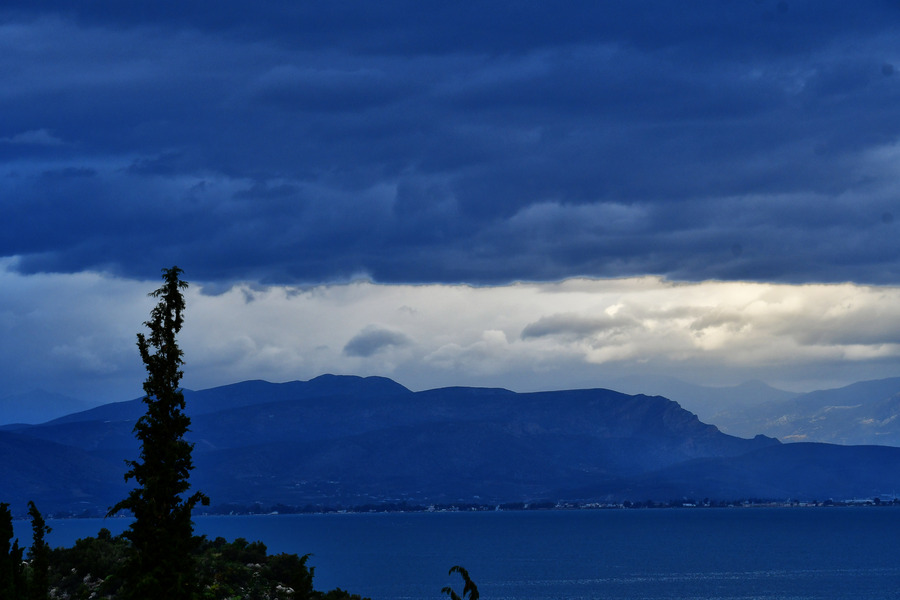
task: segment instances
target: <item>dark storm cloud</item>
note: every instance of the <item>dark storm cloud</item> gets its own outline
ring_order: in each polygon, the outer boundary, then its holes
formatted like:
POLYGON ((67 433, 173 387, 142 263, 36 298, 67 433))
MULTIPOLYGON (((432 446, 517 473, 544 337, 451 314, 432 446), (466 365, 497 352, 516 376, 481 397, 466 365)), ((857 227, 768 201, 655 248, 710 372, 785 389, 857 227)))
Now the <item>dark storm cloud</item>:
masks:
POLYGON ((245 3, 119 3, 8 2, 0 16, 0 70, 9 76, 0 97, 0 256, 15 256, 21 272, 99 270, 142 277, 176 261, 200 281, 313 282, 370 277, 382 282, 494 282, 656 274, 676 279, 737 279, 897 283, 900 272, 895 216, 900 209, 894 187, 900 150, 900 79, 895 76, 900 17, 896 4, 749 0, 732 2, 531 3, 495 2, 477 4, 273 2, 251 7, 245 3))
POLYGON ((411 342, 407 336, 399 332, 393 331, 375 326, 369 326, 357 334, 345 345, 343 352, 346 356, 361 357, 369 357, 387 348, 403 346, 409 345, 411 342))
POLYGON ((359 111, 388 104, 403 97, 405 81, 390 81, 384 73, 373 70, 303 69, 289 65, 276 67, 266 73, 259 79, 255 93, 264 102, 276 105, 290 111, 325 112, 348 111, 359 111))
POLYGON ((616 334, 636 327, 640 324, 636 319, 629 317, 619 318, 606 316, 595 318, 589 318, 572 314, 559 314, 544 317, 526 326, 521 333, 521 339, 538 338, 548 336, 561 336, 580 339, 600 334, 616 334))

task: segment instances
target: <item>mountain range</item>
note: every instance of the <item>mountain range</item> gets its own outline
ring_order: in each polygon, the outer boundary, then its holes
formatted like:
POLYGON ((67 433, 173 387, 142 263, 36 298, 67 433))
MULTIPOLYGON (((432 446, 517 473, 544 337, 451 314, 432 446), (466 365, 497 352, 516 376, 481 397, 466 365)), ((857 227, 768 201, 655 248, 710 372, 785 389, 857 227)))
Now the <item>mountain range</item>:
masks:
POLYGON ((629 393, 661 394, 677 402, 705 422, 714 424, 723 432, 741 437, 748 437, 759 434, 774 437, 785 442, 818 442, 848 445, 879 445, 900 446, 900 377, 858 382, 841 388, 815 391, 801 394, 778 389, 759 381, 753 381, 730 387, 707 387, 688 384, 673 378, 660 377, 625 378, 614 382, 615 389, 629 393))
POLYGON ((879 380, 860 382, 838 389, 822 390, 786 398, 736 407, 713 416, 714 422, 725 431, 738 435, 746 435, 751 431, 776 437, 785 442, 811 441, 850 445, 870 444, 900 446, 900 377, 879 380))
MULTIPOLYGON (((187 411, 192 420, 189 438, 195 445, 192 484, 212 497, 213 505, 353 506, 395 503, 494 503, 568 500, 577 501, 773 498, 838 499, 892 494, 900 485, 900 448, 802 443, 786 444, 765 435, 743 438, 726 434, 664 396, 630 395, 606 389, 519 393, 503 389, 455 387, 414 392, 387 378, 325 375, 311 380, 280 383, 250 381, 199 391, 185 391, 187 411)), ((136 459, 138 447, 131 430, 145 405, 137 398, 81 411, 42 424, 9 426, 0 432, 0 500, 22 507, 30 499, 51 513, 101 514, 127 492, 124 459, 136 459)))
MULTIPOLYGON (((819 442, 849 445, 881 445, 900 446, 900 378, 893 378, 859 382, 842 388, 800 393, 777 389, 760 381, 749 381, 736 386, 718 387, 693 385, 671 377, 643 376, 617 379, 607 382, 609 388, 629 394, 659 395, 675 401, 706 423, 715 424, 722 432, 741 437, 751 437, 761 434, 788 442, 819 442)), ((35 390, 27 393, 0 398, 0 430, 14 431, 26 424, 36 424, 73 414, 81 420, 92 415, 84 402, 67 396, 35 390)), ((229 392, 227 386, 212 391, 186 392, 201 400, 193 400, 188 404, 191 410, 201 410, 193 405, 208 396, 215 399, 205 410, 227 408, 229 402, 247 402, 238 398, 229 399, 228 394, 246 394, 244 389, 229 392)), ((142 410, 137 400, 124 407, 134 419, 142 410)), ((282 393, 291 394, 290 387, 282 393)))

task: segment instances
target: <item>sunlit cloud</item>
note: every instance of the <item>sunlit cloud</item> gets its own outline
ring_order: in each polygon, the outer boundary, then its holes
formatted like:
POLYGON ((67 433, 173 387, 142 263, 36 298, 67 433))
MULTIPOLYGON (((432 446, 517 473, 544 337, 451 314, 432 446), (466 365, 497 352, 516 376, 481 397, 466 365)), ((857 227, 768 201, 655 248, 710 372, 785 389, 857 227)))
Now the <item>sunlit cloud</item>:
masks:
MULTIPOLYGON (((204 344, 215 318, 230 322, 232 327, 215 333, 243 342, 244 360, 258 366, 261 355, 294 356, 293 370, 280 378, 303 378, 330 371, 392 376, 415 388, 455 384, 489 384, 522 389, 603 383, 621 375, 644 372, 663 372, 701 383, 736 383, 751 377, 802 387, 817 368, 820 381, 832 382, 837 373, 828 373, 835 363, 879 365, 885 377, 894 373, 889 362, 900 355, 900 288, 851 285, 786 285, 732 282, 671 283, 655 277, 613 280, 576 279, 555 283, 522 283, 506 286, 478 287, 455 285, 380 285, 366 282, 301 289, 274 287, 255 290, 240 286, 216 297, 196 296, 204 320, 190 339, 202 371, 204 344), (220 314, 226 306, 241 318, 220 314), (791 380, 790 369, 797 369, 796 380, 791 380)), ((219 338, 215 347, 229 344, 219 338)))
MULTIPOLYGON (((454 385, 489 385, 521 390, 615 385, 617 379, 630 375, 666 374, 699 384, 726 385, 757 378, 792 389, 810 389, 850 383, 859 379, 895 376, 900 350, 900 288, 849 284, 799 285, 722 282, 675 283, 653 277, 603 280, 585 279, 480 287, 461 285, 383 285, 365 281, 308 287, 238 285, 210 294, 201 281, 189 287, 187 321, 181 337, 187 360, 185 386, 198 389, 258 378, 273 381, 308 379, 324 373, 389 376, 414 389, 454 385)), ((133 341, 153 302, 146 295, 158 282, 128 280, 96 273, 21 276, 6 262, 0 277, 0 334, 19 343, 2 346, 2 373, 6 393, 43 388, 88 399, 117 400, 140 396, 143 376, 133 341)))

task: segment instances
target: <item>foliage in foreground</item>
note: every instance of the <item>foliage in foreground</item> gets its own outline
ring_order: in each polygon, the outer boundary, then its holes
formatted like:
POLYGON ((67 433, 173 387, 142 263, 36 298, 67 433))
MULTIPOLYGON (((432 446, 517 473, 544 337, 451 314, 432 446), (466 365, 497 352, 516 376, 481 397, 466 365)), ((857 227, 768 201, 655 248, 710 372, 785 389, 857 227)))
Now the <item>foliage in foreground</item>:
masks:
MULTIPOLYGON (((249 542, 242 538, 229 542, 220 537, 211 540, 199 536, 194 560, 198 585, 198 598, 204 600, 242 599, 247 600, 363 600, 360 596, 336 589, 326 593, 314 590, 313 585, 314 568, 306 565, 309 555, 301 556, 286 553, 270 555, 262 542, 249 542)), ((129 553, 129 541, 122 535, 112 537, 108 529, 102 529, 96 537, 79 539, 72 548, 58 548, 51 551, 50 597, 56 599, 119 599, 124 591, 121 570, 129 553)))
POLYGON ((27 589, 26 574, 22 564, 23 549, 19 547, 18 540, 13 540, 13 529, 11 512, 7 503, 0 503, 0 598, 15 598, 22 591, 27 589))
POLYGON ((450 575, 456 572, 460 574, 464 581, 463 593, 461 598, 449 585, 441 589, 442 593, 450 597, 451 600, 479 600, 480 595, 476 585, 471 579, 466 569, 458 565, 454 565, 449 571, 450 575))
MULTIPOLYGON (((0 507, 0 600, 120 600, 128 595, 127 565, 132 551, 131 542, 125 534, 112 536, 108 529, 101 529, 97 536, 79 539, 72 547, 50 549, 43 536, 50 531, 34 504, 29 502, 29 513, 32 522, 33 542, 25 556, 25 550, 13 536, 12 517, 8 504, 2 503, 0 507)), ((198 583, 191 598, 202 600, 365 600, 359 596, 337 588, 328 592, 316 591, 313 586, 314 568, 307 566, 308 555, 301 556, 285 553, 269 555, 264 544, 239 538, 231 542, 219 537, 211 541, 205 537, 194 537, 195 550, 190 559, 195 568, 192 578, 198 583)))
POLYGON ((28 561, 24 560, 24 548, 19 546, 18 539, 13 539, 14 532, 11 512, 7 503, 0 503, 0 599, 47 600, 49 592, 48 574, 49 570, 49 547, 44 540, 44 535, 50 531, 33 501, 28 502, 28 513, 31 518, 33 534, 33 544, 28 550, 28 561))

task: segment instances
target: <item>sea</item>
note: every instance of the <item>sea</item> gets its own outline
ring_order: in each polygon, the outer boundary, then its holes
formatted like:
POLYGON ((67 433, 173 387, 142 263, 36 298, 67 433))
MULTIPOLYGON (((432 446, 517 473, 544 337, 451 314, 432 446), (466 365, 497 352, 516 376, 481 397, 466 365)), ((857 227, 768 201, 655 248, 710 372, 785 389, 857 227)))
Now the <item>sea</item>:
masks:
MULTIPOLYGON (((466 568, 484 600, 578 600, 582 599, 679 600, 819 600, 900 599, 900 507, 772 507, 768 508, 698 508, 275 515, 196 517, 195 532, 209 536, 264 542, 270 553, 310 554, 316 590, 339 588, 378 600, 430 599, 447 598, 440 590, 449 584, 462 596, 462 578, 447 571, 456 564, 466 568)), ((49 520, 51 546, 70 546, 78 538, 95 535, 104 526, 116 535, 128 526, 127 518, 49 520)), ((15 532, 23 546, 30 543, 29 521, 15 521, 15 532)))

